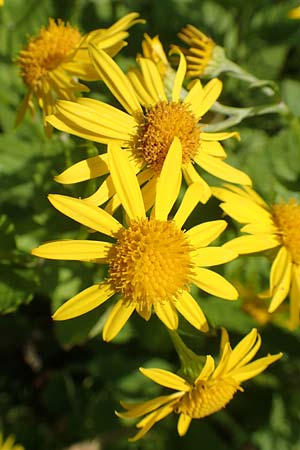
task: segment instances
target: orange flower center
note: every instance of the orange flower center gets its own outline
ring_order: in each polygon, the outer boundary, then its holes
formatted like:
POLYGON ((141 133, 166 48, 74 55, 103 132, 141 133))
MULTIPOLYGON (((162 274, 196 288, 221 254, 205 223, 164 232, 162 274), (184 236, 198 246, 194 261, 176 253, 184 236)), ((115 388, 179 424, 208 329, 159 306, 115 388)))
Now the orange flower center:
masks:
POLYGON ((186 104, 178 102, 159 102, 153 107, 149 109, 145 115, 141 117, 136 136, 134 136, 132 144, 138 155, 143 157, 146 162, 154 171, 159 176, 165 159, 174 137, 178 137, 181 142, 183 155, 182 160, 183 164, 190 162, 194 157, 198 150, 200 145, 200 128, 196 117, 186 104))
POLYGON ((68 58, 77 47, 81 39, 81 35, 79 31, 59 19, 56 23, 53 19, 49 19, 49 24, 47 28, 42 28, 38 36, 30 39, 26 48, 21 51, 17 61, 21 68, 21 75, 25 84, 31 87, 35 87, 42 78, 46 76, 68 58))
POLYGON ((146 219, 139 221, 133 222, 129 228, 122 230, 109 258, 109 274, 110 280, 116 291, 121 293, 125 302, 135 302, 140 307, 148 309, 156 302, 174 301, 188 284, 190 271, 190 246, 182 230, 178 229, 173 222, 146 219))
POLYGON ((280 203, 275 205, 274 204, 272 208, 274 219, 281 232, 282 236, 283 243, 290 252, 292 257, 292 261, 296 264, 300 264, 300 206, 295 199, 290 199, 288 203, 280 203))
POLYGON ((183 413, 193 418, 202 418, 212 414, 224 408, 231 400, 236 392, 239 388, 239 385, 232 379, 214 379, 216 380, 201 381, 196 384, 192 390, 184 395, 178 404, 176 412, 179 413, 183 413))

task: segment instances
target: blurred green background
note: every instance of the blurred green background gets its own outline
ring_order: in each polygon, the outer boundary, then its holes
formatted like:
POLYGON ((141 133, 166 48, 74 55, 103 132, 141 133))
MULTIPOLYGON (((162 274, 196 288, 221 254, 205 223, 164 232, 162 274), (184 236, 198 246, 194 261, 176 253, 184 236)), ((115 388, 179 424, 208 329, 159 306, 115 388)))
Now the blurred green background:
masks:
MULTIPOLYGON (((264 374, 245 384, 245 393, 239 393, 226 409, 201 421, 194 420, 185 438, 177 437, 175 416, 167 418, 138 443, 128 443, 127 439, 134 434, 134 424, 121 422, 114 414, 120 399, 143 400, 162 394, 159 387, 138 373, 138 367, 160 367, 177 370, 178 361, 166 331, 154 317, 148 324, 135 315, 112 343, 103 343, 101 337, 105 305, 80 318, 56 324, 51 321, 51 314, 62 302, 99 279, 99 271, 93 265, 76 262, 43 261, 30 256, 30 250, 41 242, 53 239, 86 237, 86 231, 54 210, 46 200, 49 192, 83 197, 94 190, 92 182, 76 186, 60 186, 52 178, 72 163, 101 151, 101 146, 55 132, 52 141, 45 138, 39 113, 32 119, 29 114, 18 128, 14 129, 16 111, 26 91, 14 61, 30 35, 37 34, 41 26, 46 26, 50 17, 64 19, 84 32, 108 26, 128 12, 137 11, 148 23, 131 28, 128 43, 117 59, 124 68, 133 65, 144 32, 154 36, 158 33, 167 51, 170 43, 179 43, 176 33, 188 23, 195 25, 224 47, 230 58, 260 78, 276 81, 291 112, 288 118, 272 114, 248 119, 235 128, 241 132, 241 143, 231 141, 225 144, 231 164, 245 171, 253 178, 254 186, 268 201, 300 195, 300 20, 288 19, 288 11, 298 4, 294 1, 254 0, 250 3, 243 0, 130 0, 124 1, 102 0, 6 0, 0 12, 0 309, 0 428, 5 436, 12 433, 27 450, 56 450, 87 440, 96 439, 101 449, 110 450, 136 449, 159 450, 187 448, 191 450, 300 450, 300 335, 298 330, 291 333, 280 319, 260 325, 241 308, 242 300, 232 303, 196 293, 212 325, 227 327, 235 343, 254 326, 259 326, 263 339, 263 353, 284 351, 284 358, 264 374)), ((253 256, 239 259, 224 269, 227 277, 243 286, 242 297, 249 298, 267 286, 270 264, 264 257, 253 256)), ((263 103, 267 100, 259 91, 224 75, 221 102, 227 105, 241 107, 263 103)), ((186 323, 181 323, 181 331, 187 342, 195 351, 204 354, 218 352, 218 340, 214 331, 200 339, 186 323)), ((217 202, 212 200, 207 205, 197 208, 189 223, 221 217, 217 202)), ((101 83, 90 83, 94 97, 106 98, 101 83)), ((232 236, 235 229, 233 225, 227 233, 232 236)))

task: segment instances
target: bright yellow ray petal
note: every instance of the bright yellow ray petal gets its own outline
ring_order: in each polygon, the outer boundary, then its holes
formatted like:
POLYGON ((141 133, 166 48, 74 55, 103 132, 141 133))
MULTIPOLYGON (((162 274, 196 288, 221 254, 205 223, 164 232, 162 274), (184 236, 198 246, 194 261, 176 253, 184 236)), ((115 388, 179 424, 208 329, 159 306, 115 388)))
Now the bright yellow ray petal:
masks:
POLYGON ((134 303, 125 305, 121 298, 114 306, 110 312, 103 329, 103 340, 108 342, 114 339, 121 330, 135 309, 134 303))
MULTIPOLYGON (((180 99, 180 95, 183 83, 185 77, 186 71, 187 66, 185 57, 181 51, 176 50, 176 53, 178 53, 180 57, 179 64, 177 69, 175 78, 172 91, 172 101, 177 103, 180 99)), ((171 50, 171 54, 175 53, 171 50)))
POLYGON ((224 231, 227 226, 227 222, 223 220, 212 221, 203 223, 195 226, 188 230, 186 233, 192 244, 195 249, 202 247, 206 247, 208 245, 218 237, 224 231))
POLYGON ((111 175, 109 175, 102 183, 99 187, 93 194, 88 197, 84 198, 83 200, 95 206, 99 206, 106 202, 108 200, 115 196, 115 187, 113 183, 111 175))
POLYGON ((189 427, 192 419, 191 417, 183 413, 181 413, 178 420, 177 429, 179 436, 184 436, 188 430, 189 427))
POLYGON ((201 99, 193 98, 195 99, 188 101, 191 103, 192 109, 197 118, 201 118, 211 107, 215 102, 219 96, 222 90, 222 83, 220 79, 214 78, 207 83, 202 90, 201 94, 201 99))
MULTIPOLYGON (((111 139, 121 143, 127 143, 131 135, 134 131, 134 127, 124 126, 122 120, 115 119, 111 111, 108 112, 106 107, 103 107, 103 103, 97 101, 92 108, 82 103, 63 100, 59 100, 56 104, 56 108, 55 115, 47 116, 47 121, 59 130, 71 133, 81 137, 85 137, 90 140, 107 144, 111 139)), ((118 118, 118 110, 115 107, 114 109, 118 118)), ((127 116, 123 113, 122 117, 127 116)))
POLYGON ((300 305, 300 267, 297 265, 293 265, 292 270, 292 275, 290 295, 290 327, 292 330, 298 326, 299 325, 300 305))
POLYGON ((278 234, 278 228, 270 219, 270 223, 251 223, 244 226, 240 229, 241 232, 253 234, 274 234, 274 235, 278 234))
POLYGON ((195 381, 195 385, 196 384, 202 380, 206 380, 213 374, 215 367, 215 363, 213 358, 211 355, 207 355, 206 358, 206 360, 204 366, 199 375, 195 381))
POLYGON ((187 291, 183 291, 181 295, 177 300, 175 304, 176 309, 182 314, 189 323, 199 330, 204 331, 202 332, 207 332, 209 328, 206 318, 201 308, 194 298, 187 291))
POLYGON ((142 72, 144 82, 147 89, 152 98, 157 100, 155 102, 167 101, 167 99, 164 88, 162 80, 160 76, 159 71, 157 67, 154 62, 149 59, 143 58, 139 58, 138 62, 139 62, 142 72))
POLYGON ((195 169, 192 163, 188 163, 182 167, 184 178, 187 184, 189 185, 193 183, 196 183, 201 186, 201 190, 199 192, 199 198, 200 202, 204 204, 208 201, 211 196, 211 191, 210 187, 206 182, 198 173, 195 169))
POLYGON ((155 382, 165 387, 179 391, 189 392, 192 388, 191 385, 183 378, 173 373, 163 369, 153 368, 139 368, 140 372, 145 376, 155 382))
POLYGON ((233 239, 222 246, 225 248, 231 249, 235 251, 240 254, 249 254, 264 251, 273 248, 277 247, 280 243, 279 239, 275 236, 271 236, 267 234, 257 235, 243 236, 233 239))
POLYGON ((178 196, 180 188, 181 180, 182 147, 179 139, 175 136, 164 162, 162 170, 157 183, 155 206, 155 219, 160 220, 167 220, 168 215, 178 196))
POLYGON ((154 304, 154 308, 155 312, 160 320, 163 322, 166 327, 172 330, 174 330, 178 328, 178 316, 175 308, 170 302, 166 301, 164 304, 157 302, 154 304))
POLYGON ((55 241, 46 243, 32 250, 31 254, 41 257, 49 259, 68 260, 85 261, 106 260, 113 244, 105 242, 88 240, 62 240, 60 241, 55 241))
POLYGON ((173 412, 173 406, 166 405, 161 408, 155 412, 151 413, 138 424, 137 427, 142 427, 140 431, 132 438, 128 438, 130 442, 135 442, 135 441, 140 439, 151 429, 154 424, 161 420, 168 415, 173 412))
POLYGON ((192 261, 194 265, 205 267, 213 266, 226 263, 238 257, 238 253, 230 249, 227 249, 223 247, 207 247, 205 248, 201 248, 192 253, 192 261))
POLYGON ((125 109, 130 114, 143 111, 139 103, 132 86, 126 76, 112 58, 103 51, 95 47, 92 42, 89 48, 90 56, 100 76, 100 79, 102 79, 115 97, 125 109))
POLYGON ((220 141, 225 140, 232 137, 236 137, 238 140, 240 137, 240 136, 238 132, 220 132, 212 133, 214 132, 209 133, 205 132, 202 132, 201 135, 201 139, 208 141, 220 141))
POLYGON ((217 157, 223 159, 225 159, 227 155, 222 145, 217 141, 202 141, 201 146, 201 152, 203 152, 211 156, 217 157))
POLYGON ((115 144, 111 143, 108 147, 108 160, 112 178, 117 193, 126 212, 131 220, 136 220, 141 218, 145 218, 145 210, 142 196, 138 181, 134 171, 129 161, 125 151, 115 144))
POLYGON ((258 334, 257 329, 254 328, 237 344, 231 353, 227 366, 227 371, 230 371, 237 367, 244 365, 252 359, 255 355, 260 347, 261 343, 261 339, 258 334), (252 357, 245 359, 249 354, 250 352, 253 356, 252 357), (252 353, 253 347, 256 350, 254 354, 252 353))
POLYGON ((194 183, 187 187, 189 188, 186 191, 178 209, 173 219, 176 223, 179 228, 181 228, 192 212, 200 200, 200 194, 202 191, 202 185, 198 183, 194 183))
POLYGON ((73 297, 65 303, 54 313, 53 318, 55 320, 64 320, 74 318, 86 313, 90 311, 99 306, 115 294, 115 290, 109 284, 104 282, 105 283, 98 284, 91 286, 73 297))
POLYGON ((243 172, 231 166, 220 159, 210 155, 204 153, 200 151, 194 158, 195 161, 198 165, 209 173, 219 178, 236 183, 252 185, 252 182, 249 176, 243 172))
POLYGON ((194 272, 191 276, 191 281, 197 285, 201 289, 213 295, 229 300, 236 300, 239 295, 235 287, 219 274, 211 271, 207 269, 199 268, 194 268, 194 272))
POLYGON ((151 94, 151 93, 147 91, 140 76, 139 75, 135 70, 130 70, 127 75, 134 88, 135 91, 141 104, 145 106, 153 106, 157 103, 157 99, 156 92, 154 99, 151 94))
POLYGON ((95 178, 103 175, 108 173, 109 169, 107 163, 107 154, 103 154, 80 161, 74 164, 70 167, 55 177, 55 181, 64 184, 70 184, 79 182, 95 178))
POLYGON ((122 225, 110 215, 103 210, 83 200, 65 196, 56 194, 50 194, 48 197, 52 205, 58 210, 67 216, 80 223, 92 229, 113 237, 122 229, 122 225))
POLYGON ((125 412, 116 412, 117 416, 123 418, 136 418, 142 416, 151 412, 159 408, 165 404, 178 397, 178 393, 173 393, 175 394, 161 396, 142 403, 132 404, 128 404, 125 402, 120 402, 123 408, 128 410, 125 412))
POLYGON ((289 251, 282 245, 272 265, 270 277, 270 288, 272 299, 268 310, 270 313, 274 312, 287 296, 289 292, 291 283, 292 265, 291 256, 289 251))
POLYGON ((234 371, 232 375, 235 380, 241 383, 242 382, 249 379, 254 377, 259 374, 267 368, 268 366, 281 358, 283 354, 279 353, 275 355, 270 355, 259 359, 253 362, 234 371))
POLYGON ((192 88, 191 88, 187 94, 187 95, 184 100, 184 103, 190 105, 190 107, 194 114, 196 115, 197 107, 200 102, 201 104, 201 101, 203 97, 203 87, 200 80, 196 80, 193 84, 192 88))

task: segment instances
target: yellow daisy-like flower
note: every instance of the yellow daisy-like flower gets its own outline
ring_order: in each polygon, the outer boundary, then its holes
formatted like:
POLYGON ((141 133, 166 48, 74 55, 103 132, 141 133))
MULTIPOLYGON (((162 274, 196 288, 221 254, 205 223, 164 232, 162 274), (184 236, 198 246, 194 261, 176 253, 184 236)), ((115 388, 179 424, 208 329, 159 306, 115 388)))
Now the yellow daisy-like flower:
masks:
POLYGON ((188 49, 180 48, 181 51, 185 54, 187 61, 187 77, 194 78, 200 77, 203 75, 205 75, 208 67, 212 61, 214 51, 217 47, 215 43, 211 38, 207 36, 201 31, 192 25, 189 24, 181 30, 178 34, 179 38, 190 47, 188 49))
POLYGON ((78 78, 88 81, 97 80, 99 76, 90 60, 88 52, 88 46, 90 42, 113 56, 127 43, 123 40, 128 36, 127 29, 140 21, 138 13, 131 13, 126 16, 107 29, 101 29, 95 30, 85 35, 81 34, 78 29, 60 20, 49 19, 49 24, 46 28, 42 28, 37 36, 30 38, 27 47, 21 50, 17 59, 23 81, 28 88, 28 92, 21 105, 18 112, 16 123, 20 123, 28 107, 33 113, 34 108, 32 100, 35 96, 38 104, 43 111, 45 131, 50 137, 52 127, 46 122, 45 117, 53 112, 56 99, 74 100, 79 92, 88 91, 87 87, 78 82, 78 78))
POLYGON ((291 199, 286 203, 281 202, 270 206, 253 190, 248 187, 240 188, 233 186, 227 186, 223 188, 213 188, 213 194, 222 201, 221 208, 231 217, 244 225, 241 231, 249 234, 232 240, 225 244, 225 248, 232 248, 240 254, 248 254, 276 248, 277 253, 272 265, 270 277, 270 288, 268 294, 272 299, 268 311, 272 313, 279 307, 286 297, 290 294, 290 319, 292 329, 299 324, 300 300, 300 205, 295 199, 291 199))
POLYGON ((143 436, 158 422, 173 412, 179 415, 177 429, 180 436, 185 435, 193 419, 201 419, 222 409, 230 402, 238 390, 243 391, 241 383, 256 376, 263 371, 271 364, 281 358, 282 354, 270 355, 251 362, 261 345, 261 338, 255 328, 232 350, 227 333, 223 328, 222 333, 220 356, 219 362, 216 367, 212 356, 208 354, 204 367, 194 381, 187 380, 171 372, 160 369, 150 369, 140 368, 141 373, 158 384, 176 391, 175 393, 158 397, 144 403, 132 404, 121 402, 121 405, 128 411, 116 414, 122 418, 136 418, 144 416, 136 426, 141 430, 130 440, 135 441, 143 436))
POLYGON ((24 447, 20 445, 16 444, 15 445, 15 440, 14 436, 10 436, 5 439, 4 438, 0 432, 0 450, 24 450, 24 447))
MULTIPOLYGON (((204 88, 198 79, 184 100, 180 99, 182 85, 186 71, 186 61, 181 53, 179 66, 173 83, 171 99, 168 99, 158 68, 153 61, 146 58, 138 59, 141 69, 140 76, 134 71, 130 72, 129 78, 124 74, 116 63, 103 51, 90 45, 90 55, 101 78, 124 108, 126 112, 95 99, 81 98, 78 102, 58 101, 56 107, 56 113, 47 119, 52 125, 62 131, 73 134, 89 140, 106 144, 113 140, 125 149, 135 165, 136 173, 140 172, 140 183, 150 184, 149 191, 153 192, 152 205, 155 197, 155 186, 173 138, 178 136, 183 150, 182 171, 188 185, 195 181, 202 185, 200 202, 206 203, 211 194, 210 188, 196 170, 194 164, 215 176, 228 181, 243 184, 251 184, 250 178, 244 173, 232 167, 224 162, 226 154, 219 141, 237 134, 233 132, 209 133, 202 131, 201 119, 218 97, 222 88, 222 82, 217 79, 211 80, 204 88)), ((108 173, 107 156, 103 154, 77 163, 56 177, 56 181, 67 184, 87 180, 108 173)), ((101 205, 114 193, 109 176, 95 194, 87 199, 97 205, 101 205)))
POLYGON ((201 289, 214 295, 234 301, 238 295, 235 288, 221 276, 205 268, 212 265, 221 264, 236 258, 235 251, 217 247, 205 248, 226 228, 226 222, 221 220, 201 224, 185 232, 181 228, 187 218, 198 202, 199 198, 197 194, 199 187, 196 183, 189 187, 172 221, 167 218, 177 198, 181 182, 181 162, 182 152, 179 140, 175 139, 166 158, 157 186, 155 203, 150 220, 146 216, 144 202, 136 176, 125 152, 114 143, 109 146, 108 161, 113 181, 118 195, 129 219, 129 225, 126 229, 115 218, 105 211, 83 200, 59 195, 49 195, 50 202, 61 212, 82 224, 113 238, 115 243, 89 240, 78 241, 74 240, 47 243, 33 250, 33 254, 44 258, 89 261, 108 265, 108 277, 104 282, 93 285, 69 300, 58 309, 53 317, 57 320, 69 319, 85 313, 97 307, 115 294, 120 294, 121 298, 112 309, 106 321, 103 332, 104 340, 109 341, 115 337, 135 310, 146 320, 150 319, 153 309, 161 321, 170 329, 176 329, 178 325, 177 310, 196 328, 204 331, 208 329, 205 317, 201 309, 189 292, 189 286, 193 283, 201 289))

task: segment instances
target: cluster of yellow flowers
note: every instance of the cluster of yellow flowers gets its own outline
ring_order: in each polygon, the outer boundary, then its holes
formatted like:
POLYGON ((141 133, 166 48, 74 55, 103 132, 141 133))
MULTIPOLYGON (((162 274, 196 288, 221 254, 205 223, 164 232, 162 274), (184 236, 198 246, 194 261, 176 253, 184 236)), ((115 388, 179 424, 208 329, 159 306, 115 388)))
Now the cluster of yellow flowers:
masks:
MULTIPOLYGON (((89 198, 77 198, 61 195, 49 195, 50 202, 60 212, 92 230, 102 233, 101 239, 71 240, 48 242, 33 250, 33 254, 43 258, 94 262, 107 266, 107 278, 83 290, 58 308, 53 318, 61 321, 79 316, 116 297, 103 328, 103 340, 109 341, 115 338, 135 310, 147 322, 154 313, 171 332, 179 355, 185 351, 185 345, 176 333, 179 313, 201 334, 208 331, 209 324, 201 307, 189 291, 192 285, 210 294, 228 300, 236 300, 240 295, 233 285, 209 267, 227 263, 242 255, 273 249, 269 291, 263 295, 270 299, 269 312, 273 313, 289 295, 291 327, 299 324, 300 274, 300 206, 293 198, 289 202, 269 205, 254 191, 249 176, 226 162, 226 153, 220 141, 239 136, 236 132, 208 132, 203 118, 220 96, 223 83, 215 76, 224 69, 224 50, 190 24, 178 34, 186 46, 172 46, 169 60, 158 37, 145 36, 142 45, 142 54, 137 56, 137 66, 125 73, 113 59, 125 44, 129 28, 142 21, 137 13, 130 13, 107 29, 96 30, 84 35, 71 25, 50 19, 48 26, 21 51, 18 60, 28 92, 19 110, 17 121, 21 121, 27 108, 33 112, 35 102, 43 112, 45 133, 50 137, 53 128, 106 146, 108 151, 74 164, 56 177, 58 183, 69 184, 92 179, 104 179, 89 198), (210 246, 228 225, 225 220, 201 222, 187 230, 184 225, 198 203, 206 204, 211 196, 215 196, 226 214, 243 225, 243 235, 218 246, 210 246), (90 91, 81 81, 103 80, 120 107, 77 94, 90 91), (228 183, 222 187, 210 186, 201 175, 203 171, 228 183), (114 213, 120 207, 124 212, 124 224, 115 218, 114 213), (199 79, 203 74, 212 78, 204 86, 199 79)), ((193 418, 199 419, 222 409, 241 388, 242 382, 255 376, 281 357, 281 353, 266 356, 252 361, 261 345, 261 339, 256 329, 251 330, 232 350, 226 330, 222 329, 220 356, 217 365, 210 354, 200 360, 196 355, 184 360, 185 377, 160 369, 139 369, 147 378, 176 392, 137 404, 121 403, 127 412, 117 413, 121 418, 136 418, 144 416, 137 424, 139 430, 133 440, 140 438, 157 422, 173 412, 179 414, 178 432, 181 436, 185 434, 193 418)))

